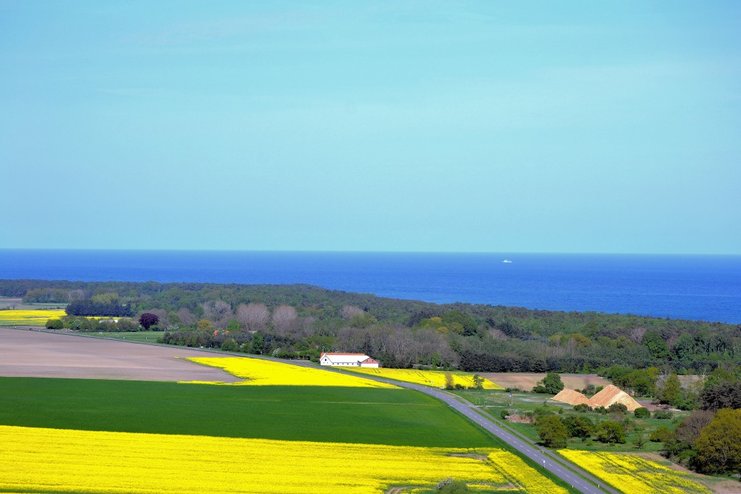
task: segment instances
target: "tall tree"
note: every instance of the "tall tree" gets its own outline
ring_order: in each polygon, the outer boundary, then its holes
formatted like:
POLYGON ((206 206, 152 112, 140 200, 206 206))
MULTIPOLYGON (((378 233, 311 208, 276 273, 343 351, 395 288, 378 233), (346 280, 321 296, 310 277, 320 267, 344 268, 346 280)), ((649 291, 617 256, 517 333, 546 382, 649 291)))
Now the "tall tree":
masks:
POLYGON ((708 473, 722 473, 741 474, 741 409, 734 410, 730 409, 722 409, 717 412, 715 418, 703 429, 695 443, 697 454, 694 459, 698 470, 708 473))

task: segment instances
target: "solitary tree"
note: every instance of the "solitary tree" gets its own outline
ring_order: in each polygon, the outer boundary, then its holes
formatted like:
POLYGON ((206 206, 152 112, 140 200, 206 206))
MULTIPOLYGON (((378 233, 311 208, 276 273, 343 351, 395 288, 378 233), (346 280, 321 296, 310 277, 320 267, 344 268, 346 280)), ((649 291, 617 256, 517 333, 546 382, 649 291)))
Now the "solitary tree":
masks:
POLYGON ((534 387, 533 391, 537 393, 541 393, 556 394, 564 389, 564 385, 558 373, 549 372, 544 379, 539 382, 538 385, 534 387))
POLYGON ((155 314, 147 312, 141 314, 139 318, 139 322, 142 327, 147 330, 151 327, 157 325, 159 322, 159 317, 155 314))

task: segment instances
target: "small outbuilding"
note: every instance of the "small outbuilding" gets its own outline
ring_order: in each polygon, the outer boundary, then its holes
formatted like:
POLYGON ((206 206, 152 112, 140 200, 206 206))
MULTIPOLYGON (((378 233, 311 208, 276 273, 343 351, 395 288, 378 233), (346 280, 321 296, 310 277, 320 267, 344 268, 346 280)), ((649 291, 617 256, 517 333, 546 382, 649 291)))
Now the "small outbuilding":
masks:
POLYGON ((349 367, 347 366, 370 368, 379 368, 380 362, 365 354, 359 353, 341 353, 325 352, 320 355, 320 365, 327 366, 332 366, 349 367))

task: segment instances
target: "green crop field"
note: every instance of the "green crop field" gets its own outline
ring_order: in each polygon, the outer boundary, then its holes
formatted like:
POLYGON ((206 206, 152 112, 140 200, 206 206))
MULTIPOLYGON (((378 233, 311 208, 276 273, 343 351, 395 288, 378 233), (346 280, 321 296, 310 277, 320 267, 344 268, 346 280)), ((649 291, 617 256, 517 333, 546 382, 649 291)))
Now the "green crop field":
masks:
POLYGON ((131 332, 96 332, 80 333, 86 336, 92 336, 109 338, 122 340, 125 341, 142 342, 157 343, 164 333, 163 331, 135 331, 131 332))
POLYGON ((464 447, 503 446, 496 440, 433 398, 413 391, 388 389, 278 386, 252 387, 203 385, 156 382, 2 377, 0 381, 0 425, 10 425, 72 429, 183 434, 294 440, 423 446, 464 447))

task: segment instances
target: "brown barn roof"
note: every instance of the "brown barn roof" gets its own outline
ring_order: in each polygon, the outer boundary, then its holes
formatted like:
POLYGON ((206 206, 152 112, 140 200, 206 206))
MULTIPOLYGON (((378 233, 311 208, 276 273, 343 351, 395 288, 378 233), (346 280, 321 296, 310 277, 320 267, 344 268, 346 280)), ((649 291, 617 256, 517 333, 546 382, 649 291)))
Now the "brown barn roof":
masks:
POLYGON ((641 406, 643 406, 625 392, 615 385, 610 384, 591 398, 588 403, 592 408, 603 407, 607 408, 614 403, 621 403, 627 407, 628 411, 633 411, 641 406))
POLYGON ((552 398, 552 400, 573 405, 582 404, 589 404, 589 399, 583 394, 577 391, 570 389, 564 389, 561 391, 552 398))

